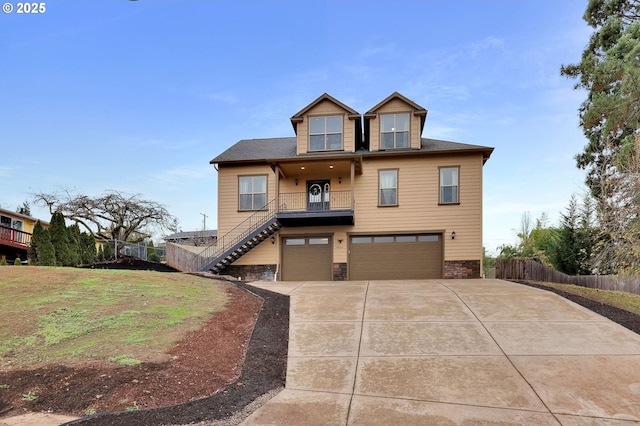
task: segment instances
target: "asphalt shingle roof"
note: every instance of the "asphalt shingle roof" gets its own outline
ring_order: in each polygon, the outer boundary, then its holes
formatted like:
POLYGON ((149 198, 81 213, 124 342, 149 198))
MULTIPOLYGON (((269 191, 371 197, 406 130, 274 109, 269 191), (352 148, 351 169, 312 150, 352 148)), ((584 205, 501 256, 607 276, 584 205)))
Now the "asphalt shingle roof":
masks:
POLYGON ((195 237, 206 238, 210 238, 217 237, 217 230, 205 230, 201 231, 183 231, 168 235, 165 238, 165 240, 170 240, 189 239, 195 237))
POLYGON ((319 154, 312 154, 296 155, 296 137, 285 137, 283 138, 251 139, 241 140, 210 161, 211 164, 234 162, 251 162, 270 161, 290 159, 301 159, 315 155, 336 156, 334 157, 359 155, 364 156, 371 156, 407 153, 445 153, 470 151, 485 152, 487 159, 494 149, 490 147, 426 138, 421 138, 421 150, 415 150, 411 149, 401 150, 371 151, 343 152, 331 152, 319 154))

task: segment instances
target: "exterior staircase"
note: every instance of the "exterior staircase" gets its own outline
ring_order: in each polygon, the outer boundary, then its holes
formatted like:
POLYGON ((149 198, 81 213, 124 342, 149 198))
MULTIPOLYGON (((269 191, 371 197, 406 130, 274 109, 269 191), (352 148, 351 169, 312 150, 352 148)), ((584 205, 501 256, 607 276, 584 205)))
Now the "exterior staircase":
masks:
POLYGON ((276 217, 276 202, 273 200, 267 204, 263 210, 258 211, 223 236, 218 238, 215 243, 207 247, 199 254, 194 258, 194 270, 203 272, 207 271, 211 271, 217 274, 279 230, 281 226, 276 217))

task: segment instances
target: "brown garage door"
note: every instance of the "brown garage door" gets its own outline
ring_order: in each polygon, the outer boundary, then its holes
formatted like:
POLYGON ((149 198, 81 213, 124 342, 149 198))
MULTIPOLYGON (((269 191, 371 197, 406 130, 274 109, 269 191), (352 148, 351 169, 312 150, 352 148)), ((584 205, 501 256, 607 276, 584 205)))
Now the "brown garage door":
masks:
POLYGON ((442 234, 415 234, 413 235, 386 235, 350 236, 349 273, 349 279, 354 280, 395 279, 419 279, 442 278, 443 263, 442 234))
POLYGON ((332 250, 331 237, 284 237, 282 240, 282 279, 288 281, 323 281, 332 280, 332 250))

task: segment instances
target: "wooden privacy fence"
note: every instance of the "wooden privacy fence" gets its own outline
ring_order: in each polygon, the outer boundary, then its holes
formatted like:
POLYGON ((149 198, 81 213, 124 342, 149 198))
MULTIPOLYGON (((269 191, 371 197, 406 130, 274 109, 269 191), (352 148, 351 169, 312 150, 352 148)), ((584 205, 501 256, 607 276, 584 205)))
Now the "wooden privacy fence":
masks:
POLYGON ((508 280, 524 280, 571 284, 591 288, 606 290, 622 291, 636 294, 640 294, 640 277, 636 276, 589 275, 580 275, 574 276, 565 274, 556 270, 529 259, 498 259, 496 262, 496 278, 508 280))

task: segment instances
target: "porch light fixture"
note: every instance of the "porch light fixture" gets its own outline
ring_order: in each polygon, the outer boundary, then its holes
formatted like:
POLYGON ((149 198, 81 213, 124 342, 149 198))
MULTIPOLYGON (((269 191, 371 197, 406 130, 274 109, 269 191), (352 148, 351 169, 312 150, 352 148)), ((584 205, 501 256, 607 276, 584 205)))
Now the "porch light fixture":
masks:
POLYGON ((342 179, 340 176, 338 179, 338 183, 341 184, 342 183, 342 179))
POLYGON ((298 182, 299 184, 297 177, 295 180, 295 185, 298 186, 298 182))
POLYGON ((456 235, 456 233, 457 232, 453 231, 451 233, 451 238, 452 240, 455 239, 456 235))
POLYGON ((305 170, 305 166, 301 166, 300 168, 301 170, 305 170))
POLYGON ((329 165, 329 168, 332 169, 334 168, 334 165, 329 165))
POLYGON ((273 236, 272 235, 271 240, 272 244, 275 244, 275 237, 273 236))

